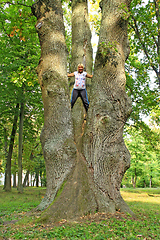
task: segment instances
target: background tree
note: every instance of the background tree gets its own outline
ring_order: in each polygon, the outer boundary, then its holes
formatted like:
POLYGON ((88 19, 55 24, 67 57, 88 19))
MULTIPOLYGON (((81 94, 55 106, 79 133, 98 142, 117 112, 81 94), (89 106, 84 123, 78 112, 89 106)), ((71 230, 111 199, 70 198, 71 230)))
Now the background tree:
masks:
POLYGON ((141 1, 132 1, 130 9, 131 13, 130 24, 130 32, 132 32, 132 43, 134 46, 134 52, 139 54, 141 60, 141 64, 145 65, 147 71, 151 71, 150 70, 154 72, 156 76, 155 81, 160 84, 160 45, 160 17, 159 19, 160 13, 159 4, 157 0, 150 0, 144 3, 144 2, 140 0, 141 1), (134 37, 134 42, 133 40, 134 37))
MULTIPOLYGON (((10 138, 9 149, 8 154, 6 153, 7 149, 6 147, 5 151, 6 161, 5 178, 5 181, 4 188, 6 191, 10 191, 11 189, 11 161, 13 149, 14 141, 17 128, 18 112, 19 104, 17 104, 16 107, 16 109, 14 117, 12 130, 10 138)), ((7 145, 7 144, 5 141, 5 145, 7 145)), ((5 135, 5 140, 6 140, 6 136, 5 135)), ((6 132, 5 133, 6 135, 6 132)))
MULTIPOLYGON (((29 7, 30 1, 23 2, 23 1, 7 3, 3 2, 0 6, 0 16, 1 20, 0 25, 1 32, 0 49, 1 52, 0 57, 1 62, 0 69, 1 73, 0 78, 1 82, 0 89, 1 87, 0 106, 2 115, 1 118, 1 132, 0 132, 2 147, 5 146, 6 156, 8 152, 7 148, 11 149, 9 158, 10 164, 7 164, 7 168, 10 173, 8 179, 8 190, 11 190, 11 159, 13 159, 12 153, 14 150, 14 139, 16 136, 16 129, 18 135, 20 132, 15 125, 17 123, 20 112, 19 106, 24 105, 24 110, 23 139, 22 136, 20 141, 22 153, 22 139, 30 141, 30 144, 34 142, 35 136, 37 139, 37 134, 41 128, 43 119, 43 107, 41 99, 41 94, 35 69, 39 59, 40 50, 38 38, 34 27, 35 19, 31 13, 31 8, 29 7), (14 134, 11 133, 10 139, 10 148, 8 142, 9 134, 11 130, 10 122, 13 122, 13 119, 15 123, 13 124, 14 134), (5 142, 3 139, 3 129, 6 129, 5 142), (24 99, 24 95, 21 94, 22 86, 25 94, 25 102, 24 99), (15 115, 14 109, 17 109, 17 115, 15 115), (14 120, 14 116, 16 116, 16 121, 14 120)), ((14 171, 18 168, 14 167, 14 171)))
POLYGON ((139 130, 136 129, 132 127, 131 126, 128 130, 129 135, 128 133, 127 137, 125 137, 125 141, 129 150, 131 154, 131 166, 124 175, 123 184, 130 187, 132 182, 133 187, 146 187, 159 186, 159 179, 160 175, 159 166, 159 147, 160 149, 159 140, 159 129, 153 127, 151 131, 148 127, 150 131, 147 138, 143 133, 140 133, 144 131, 143 129, 139 130))
MULTIPOLYGON (((156 128, 159 121, 158 113, 159 109, 159 95, 158 91, 159 75, 159 12, 159 8, 156 1, 148 1, 144 3, 143 1, 132 1, 130 8, 130 12, 125 12, 130 14, 129 26, 128 30, 129 36, 131 53, 126 63, 126 76, 127 80, 126 87, 128 94, 132 100, 132 111, 129 122, 130 128, 126 128, 126 133, 132 138, 132 143, 126 145, 128 146, 132 156, 131 161, 131 168, 127 172, 124 178, 131 172, 134 167, 133 157, 138 149, 143 152, 142 148, 146 148, 144 156, 145 162, 140 161, 141 157, 138 155, 135 160, 141 164, 141 175, 137 181, 141 181, 140 185, 137 183, 138 186, 149 186, 149 177, 148 179, 149 170, 148 166, 151 159, 153 159, 153 165, 157 164, 159 147, 157 144, 159 141, 156 128), (133 136, 136 136, 137 133, 142 141, 141 145, 137 145, 137 149, 133 150, 131 146, 134 141, 133 136), (154 118, 154 130, 152 125, 148 122, 152 115, 154 118)), ((158 169, 154 168, 156 173, 158 169)), ((138 143, 136 138, 136 142, 138 143)))

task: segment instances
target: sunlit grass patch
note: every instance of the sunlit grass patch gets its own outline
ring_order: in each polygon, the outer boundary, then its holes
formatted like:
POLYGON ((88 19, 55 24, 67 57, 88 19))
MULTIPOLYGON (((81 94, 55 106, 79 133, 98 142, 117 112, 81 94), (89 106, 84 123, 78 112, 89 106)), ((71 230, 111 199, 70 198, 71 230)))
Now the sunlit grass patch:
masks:
POLYGON ((160 204, 160 196, 159 191, 153 191, 153 194, 150 190, 150 192, 136 192, 124 191, 125 190, 121 191, 121 194, 123 198, 124 198, 126 202, 134 201, 137 202, 137 201, 140 202, 145 203, 143 202, 151 203, 155 203, 160 204))
POLYGON ((160 198, 159 189, 155 190, 152 191, 150 188, 149 192, 146 188, 146 192, 144 192, 144 188, 142 191, 135 189, 135 192, 131 192, 126 190, 121 191, 121 194, 124 199, 132 210, 137 216, 138 218, 142 218, 140 217, 145 214, 148 218, 159 218, 160 221, 160 198))

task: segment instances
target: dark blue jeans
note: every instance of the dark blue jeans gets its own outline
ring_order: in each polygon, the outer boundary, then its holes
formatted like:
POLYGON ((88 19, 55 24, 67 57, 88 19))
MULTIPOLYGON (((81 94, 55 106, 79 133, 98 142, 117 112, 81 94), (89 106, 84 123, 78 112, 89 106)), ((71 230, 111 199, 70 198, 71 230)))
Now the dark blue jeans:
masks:
POLYGON ((82 101, 86 111, 87 112, 89 107, 89 103, 87 95, 87 93, 86 89, 82 89, 78 90, 80 89, 75 89, 73 88, 71 96, 71 107, 72 109, 78 97, 80 97, 82 101))

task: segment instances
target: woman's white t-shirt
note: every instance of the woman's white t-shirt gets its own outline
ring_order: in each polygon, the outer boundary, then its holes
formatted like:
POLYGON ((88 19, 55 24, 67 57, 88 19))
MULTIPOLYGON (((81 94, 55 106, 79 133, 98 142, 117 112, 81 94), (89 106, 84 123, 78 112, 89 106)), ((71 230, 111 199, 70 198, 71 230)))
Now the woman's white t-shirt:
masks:
POLYGON ((85 86, 87 72, 78 73, 78 71, 76 71, 75 73, 74 71, 75 79, 74 89, 85 89, 86 88, 86 84, 85 86))

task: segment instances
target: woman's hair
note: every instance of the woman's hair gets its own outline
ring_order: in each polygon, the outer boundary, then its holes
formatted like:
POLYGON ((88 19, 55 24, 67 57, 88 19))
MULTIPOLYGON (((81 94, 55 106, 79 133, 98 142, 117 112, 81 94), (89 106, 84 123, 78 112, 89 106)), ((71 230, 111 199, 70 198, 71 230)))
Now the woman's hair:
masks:
POLYGON ((84 65, 82 64, 78 64, 77 71, 78 69, 78 67, 82 66, 84 69, 84 65))

